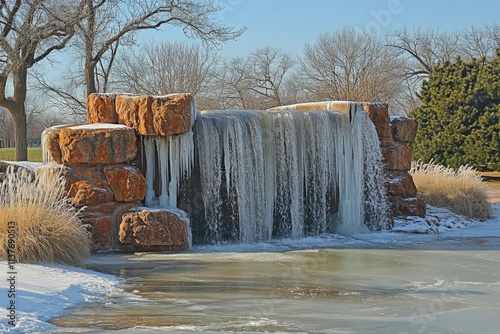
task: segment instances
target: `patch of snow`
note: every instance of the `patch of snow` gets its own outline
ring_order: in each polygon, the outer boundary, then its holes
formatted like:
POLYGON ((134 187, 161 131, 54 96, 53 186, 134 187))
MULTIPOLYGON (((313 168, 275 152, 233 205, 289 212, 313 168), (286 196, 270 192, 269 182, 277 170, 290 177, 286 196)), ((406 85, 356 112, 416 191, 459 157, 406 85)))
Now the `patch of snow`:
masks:
POLYGON ((396 177, 388 179, 387 182, 390 184, 397 184, 401 183, 402 179, 402 177, 400 176, 396 176, 396 177))
POLYGON ((454 229, 460 229, 475 223, 479 223, 479 221, 475 220, 456 214, 445 208, 439 208, 427 205, 427 214, 425 218, 415 216, 411 216, 402 218, 397 218, 393 221, 395 222, 392 232, 405 232, 409 233, 432 234, 442 233, 454 229))
POLYGON ((35 171, 36 168, 42 165, 42 163, 39 163, 27 161, 12 161, 0 160, 0 162, 4 162, 10 165, 21 167, 27 169, 31 171, 35 171))
POLYGON ((86 124, 78 125, 67 127, 68 129, 75 130, 95 130, 106 129, 104 130, 113 129, 120 129, 131 128, 125 125, 120 124, 102 123, 94 123, 92 124, 86 124))
POLYGON ((15 264, 15 274, 8 274, 10 265, 5 261, 0 261, 0 269, 0 308, 2 312, 0 326, 0 332, 23 333, 30 333, 57 328, 46 321, 65 313, 67 309, 76 305, 93 300, 103 295, 107 295, 123 292, 118 286, 119 281, 117 277, 79 268, 62 265, 15 264), (6 317, 7 308, 10 304, 11 300, 15 300, 16 316, 15 326, 9 324, 10 319, 6 317), (10 284, 8 280, 11 276, 15 276, 15 298, 9 296, 10 284))

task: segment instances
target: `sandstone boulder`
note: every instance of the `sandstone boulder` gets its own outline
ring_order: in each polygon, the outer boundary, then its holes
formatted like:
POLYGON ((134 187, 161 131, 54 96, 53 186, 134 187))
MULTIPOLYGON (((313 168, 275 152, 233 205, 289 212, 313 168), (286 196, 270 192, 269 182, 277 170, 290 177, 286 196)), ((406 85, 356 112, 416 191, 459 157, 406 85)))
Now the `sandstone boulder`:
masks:
POLYGON ((394 145, 386 147, 381 147, 383 157, 383 161, 386 166, 386 170, 391 171, 409 171, 411 168, 411 163, 413 155, 413 149, 400 142, 395 142, 394 145))
POLYGON ((392 210, 393 216, 411 216, 426 217, 426 207, 425 203, 422 199, 416 198, 392 198, 392 210))
POLYGON ((403 117, 391 117, 391 124, 392 136, 395 141, 405 142, 405 143, 414 141, 416 137, 418 129, 418 121, 415 119, 403 117))
POLYGON ((134 159, 137 153, 136 136, 133 129, 123 125, 107 124, 102 124, 97 124, 74 126, 62 128, 59 133, 59 145, 61 153, 61 162, 66 165, 75 165, 88 164, 92 165, 99 164, 116 164, 125 162, 134 159))
POLYGON ((121 215, 126 212, 135 207, 141 206, 143 204, 140 202, 120 202, 112 201, 110 202, 102 203, 90 206, 86 206, 85 210, 81 213, 85 217, 97 217, 105 215, 121 215))
POLYGON ((195 115, 193 99, 190 94, 172 94, 164 96, 124 96, 120 95, 116 97, 116 110, 118 117, 118 123, 126 125, 135 129, 139 135, 164 136, 169 136, 177 134, 181 134, 189 131, 193 125, 195 115))
POLYGON ((66 182, 65 186, 69 196, 75 206, 88 206, 97 205, 113 201, 114 197, 113 193, 100 170, 96 167, 72 167, 64 166, 62 169, 62 174, 66 182))
POLYGON ((390 118, 387 105, 380 103, 363 103, 363 108, 367 114, 374 124, 380 141, 385 144, 381 146, 387 146, 392 140, 392 136, 390 124, 390 118))
POLYGON ((61 165, 62 161, 62 157, 61 150, 59 144, 59 134, 62 129, 66 127, 73 126, 77 125, 59 125, 51 127, 46 129, 42 132, 41 137, 43 153, 43 163, 55 162, 61 165))
POLYGON ((112 241, 112 231, 113 229, 111 216, 101 216, 97 217, 86 217, 82 218, 82 223, 87 224, 92 237, 93 245, 93 249, 107 249, 111 247, 112 241))
POLYGON ((93 93, 88 96, 86 100, 87 116, 87 124, 100 123, 109 123, 116 124, 118 119, 115 107, 115 99, 117 97, 113 94, 109 94, 93 93))
POLYGON ((164 209, 150 209, 144 208, 137 211, 125 213, 119 221, 119 228, 118 237, 122 247, 127 248, 127 246, 135 250, 143 251, 150 250, 158 251, 187 249, 189 247, 188 230, 188 224, 174 213, 164 209))
POLYGON ((408 172, 404 171, 388 171, 387 173, 388 179, 386 185, 388 195, 395 197, 400 197, 409 198, 417 196, 417 189, 413 181, 412 176, 408 172))
POLYGON ((145 197, 147 185, 146 184, 146 180, 140 170, 133 166, 119 165, 113 165, 104 168, 104 177, 114 194, 115 201, 123 202, 142 201, 145 197))

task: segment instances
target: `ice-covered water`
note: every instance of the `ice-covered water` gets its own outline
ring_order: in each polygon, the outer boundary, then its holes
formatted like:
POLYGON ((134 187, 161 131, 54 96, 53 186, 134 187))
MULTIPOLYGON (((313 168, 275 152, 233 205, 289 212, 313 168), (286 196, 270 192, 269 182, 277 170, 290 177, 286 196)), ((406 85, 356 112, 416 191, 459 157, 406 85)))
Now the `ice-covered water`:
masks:
POLYGON ((283 252, 202 252, 183 254, 138 254, 104 259, 89 267, 125 277, 126 294, 110 296, 101 302, 94 303, 73 310, 70 315, 54 320, 54 324, 62 327, 61 332, 81 332, 90 331, 122 333, 153 332, 251 333, 267 332, 290 333, 497 333, 499 324, 498 313, 500 306, 500 254, 498 240, 489 240, 487 244, 449 249, 368 249, 364 248, 303 250, 283 252), (496 248, 489 247, 496 242, 496 248))
POLYGON ((500 203, 494 203, 494 218, 487 221, 472 221, 443 209, 428 208, 429 217, 411 222, 396 220, 396 228, 400 231, 419 231, 415 233, 391 232, 387 231, 347 236, 329 235, 299 239, 284 239, 252 244, 196 246, 188 252, 163 254, 110 254, 93 257, 87 264, 89 268, 117 275, 123 279, 124 293, 110 295, 103 299, 71 310, 70 314, 53 320, 61 328, 53 332, 72 333, 152 333, 175 332, 224 333, 375 333, 379 334, 394 333, 469 333, 497 334, 500 323, 498 313, 500 301, 500 203))

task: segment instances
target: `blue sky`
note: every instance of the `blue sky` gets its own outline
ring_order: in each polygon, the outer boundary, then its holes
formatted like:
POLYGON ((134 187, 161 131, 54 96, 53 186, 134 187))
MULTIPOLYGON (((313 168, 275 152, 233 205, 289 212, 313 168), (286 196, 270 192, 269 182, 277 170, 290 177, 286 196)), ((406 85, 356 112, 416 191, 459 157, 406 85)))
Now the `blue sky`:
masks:
MULTIPOLYGON (((334 31, 345 26, 354 27, 361 30, 369 28, 382 34, 405 26, 411 30, 418 28, 430 28, 451 32, 463 29, 472 25, 480 27, 486 24, 500 23, 500 1, 490 0, 479 0, 473 1, 457 0, 453 1, 447 0, 354 0, 350 1, 328 0, 217 0, 226 8, 218 15, 222 22, 230 25, 247 26, 247 30, 238 40, 226 43, 221 50, 223 56, 244 56, 256 48, 268 45, 280 48, 293 54, 300 54, 306 42, 314 42, 321 33, 334 31)), ((143 34, 141 38, 149 40, 161 39, 171 41, 186 40, 179 28, 169 27, 165 31, 143 34)))

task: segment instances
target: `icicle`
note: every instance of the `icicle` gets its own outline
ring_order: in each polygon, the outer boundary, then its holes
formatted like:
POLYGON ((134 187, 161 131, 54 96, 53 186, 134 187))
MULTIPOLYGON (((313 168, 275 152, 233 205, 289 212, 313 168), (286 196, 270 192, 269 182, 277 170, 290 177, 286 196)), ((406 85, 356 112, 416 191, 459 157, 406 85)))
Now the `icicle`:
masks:
POLYGON ((41 137, 42 157, 42 161, 45 165, 46 164, 50 162, 54 160, 53 159, 49 149, 48 148, 48 130, 50 129, 47 129, 42 132, 41 137))
POLYGON ((295 112, 231 111, 212 111, 199 113, 195 128, 197 141, 203 202, 205 207, 206 237, 208 242, 217 243, 228 241, 251 242, 280 238, 296 238, 328 232, 348 234, 368 231, 364 217, 375 212, 379 216, 385 208, 371 196, 375 194, 366 194, 366 189, 377 188, 377 194, 381 194, 383 186, 375 175, 381 175, 380 170, 370 164, 369 152, 375 151, 376 141, 372 137, 365 112, 356 104, 352 104, 348 112, 319 111, 295 112))
POLYGON ((193 133, 190 131, 187 133, 171 137, 154 137, 148 136, 144 137, 144 146, 146 157, 146 171, 147 189, 145 201, 147 206, 158 206, 168 208, 176 208, 180 181, 184 177, 190 177, 192 168, 194 163, 194 150, 193 133), (160 194, 157 199, 155 196, 154 184, 160 184, 160 194), (159 180, 154 179, 158 174, 159 180), (159 161, 154 161, 156 157, 159 161))
POLYGON ((146 175, 147 189, 145 198, 145 202, 146 206, 150 207, 154 206, 153 200, 155 196, 155 193, 153 185, 154 183, 155 165, 154 161, 155 153, 155 146, 154 139, 148 136, 144 138, 144 146, 146 157, 146 175))
POLYGON ((158 168, 159 168, 160 186, 161 187, 160 194, 158 198, 158 205, 165 208, 169 207, 169 200, 168 187, 167 187, 169 179, 169 153, 168 151, 169 147, 168 143, 168 139, 163 137, 155 137, 156 151, 156 155, 159 161, 158 168))

